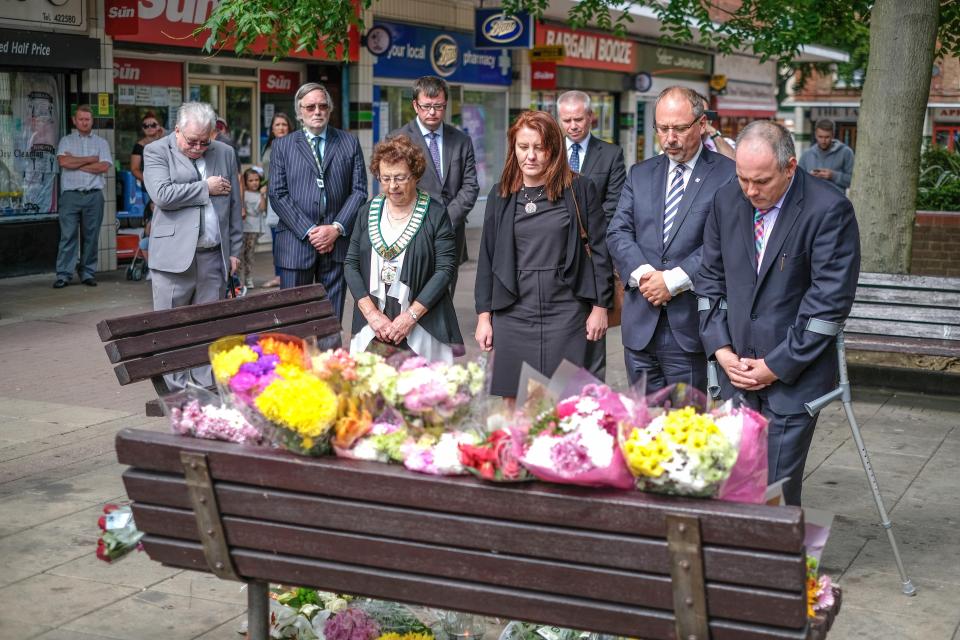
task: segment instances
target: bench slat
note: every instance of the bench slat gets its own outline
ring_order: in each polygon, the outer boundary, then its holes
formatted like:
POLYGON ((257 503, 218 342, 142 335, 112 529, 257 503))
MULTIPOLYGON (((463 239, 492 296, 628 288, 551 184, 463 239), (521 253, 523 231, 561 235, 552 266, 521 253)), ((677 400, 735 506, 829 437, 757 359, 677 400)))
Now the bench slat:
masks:
MULTIPOLYGON (((516 523, 438 513, 432 513, 426 526, 424 512, 400 507, 329 499, 253 488, 218 482, 216 488, 218 504, 223 515, 264 519, 269 512, 271 519, 297 522, 306 526, 397 538, 425 544, 438 544, 551 560, 558 560, 633 571, 670 575, 666 540, 588 532, 544 525, 516 523)), ((707 545, 703 551, 705 577, 718 582, 782 589, 803 589, 805 584, 805 562, 801 554, 790 555, 707 545)), ((155 518, 154 512, 164 513, 170 508, 191 510, 184 479, 129 469, 123 476, 128 495, 135 502, 136 519, 142 526, 140 510, 144 509, 144 517, 155 518)), ((193 529, 184 529, 183 536, 196 540, 193 529)), ((173 531, 150 529, 171 537, 178 537, 173 531)))
POLYGON ((859 273, 858 285, 897 287, 905 287, 911 289, 938 289, 946 291, 960 291, 960 278, 952 277, 922 276, 901 274, 859 273))
MULTIPOLYGON (((169 373, 209 364, 208 343, 157 354, 119 364, 114 369, 120 384, 124 385, 169 373)), ((302 324, 284 326, 282 332, 300 337, 339 335, 340 323, 334 315, 323 319, 310 321, 302 324)))
POLYGON ((106 341, 219 319, 225 317, 245 314, 277 307, 284 307, 306 302, 323 300, 327 298, 324 287, 320 284, 278 290, 267 293, 188 306, 167 310, 149 312, 100 321, 96 327, 102 341, 106 341))
POLYGON ((105 349, 112 364, 133 358, 172 350, 202 343, 206 345, 224 336, 238 334, 249 334, 264 331, 284 332, 287 325, 320 320, 333 317, 333 305, 328 299, 280 308, 274 308, 252 313, 213 320, 185 327, 176 328, 120 339, 106 345, 105 349))
MULTIPOLYGON (((585 564, 578 559, 546 562, 539 559, 498 553, 490 550, 464 550, 453 544, 431 545, 364 535, 228 516, 223 518, 226 538, 233 551, 247 549, 388 570, 415 573, 441 578, 458 579, 465 576, 483 584, 568 595, 665 610, 674 608, 670 574, 660 575, 585 564)), ((806 624, 805 588, 799 587, 793 592, 742 587, 707 581, 707 598, 710 616, 747 622, 801 628, 806 624)), ((199 541, 194 512, 139 505, 136 516, 138 524, 153 535, 199 541)), ((425 529, 433 524, 428 515, 421 524, 425 529)))
POLYGON ((856 290, 855 297, 856 302, 869 302, 910 306, 921 305, 960 310, 960 292, 924 291, 905 289, 869 288, 860 287, 856 290))
POLYGON ((960 357, 960 341, 917 338, 862 334, 850 332, 845 332, 845 343, 848 348, 861 351, 867 351, 888 352, 939 356, 960 357))
POLYGON ((845 325, 845 330, 854 333, 871 334, 885 336, 898 336, 960 341, 960 325, 932 324, 909 323, 893 320, 873 320, 857 318, 849 318, 845 325))
MULTIPOLYGON (((468 610, 474 613, 527 620, 653 640, 673 638, 675 633, 673 614, 665 611, 542 592, 481 584, 463 579, 455 580, 425 576, 418 574, 363 567, 353 564, 319 561, 298 557, 238 549, 232 556, 238 571, 243 577, 320 588, 328 590, 449 609, 468 610)), ((203 571, 206 566, 201 544, 148 535, 143 540, 145 549, 152 559, 171 565, 203 571)), ((795 629, 714 619, 709 624, 712 640, 806 639, 806 627, 795 629)))
POLYGON ((333 458, 307 458, 276 449, 244 447, 229 443, 192 439, 165 433, 125 429, 117 434, 116 445, 119 462, 147 470, 176 473, 181 471, 180 451, 205 452, 213 477, 221 481, 376 503, 380 502, 409 507, 428 505, 435 511, 550 525, 567 522, 590 522, 592 530, 665 538, 667 514, 700 516, 702 543, 798 554, 803 547, 803 512, 797 507, 772 508, 767 506, 704 501, 632 492, 553 486, 540 483, 503 487, 466 477, 432 477, 415 475, 398 466, 333 458))
POLYGON ((853 306, 849 317, 864 320, 894 320, 900 323, 917 324, 923 325, 922 329, 931 324, 951 325, 960 328, 960 309, 953 309, 930 307, 924 307, 913 305, 896 305, 865 303, 857 301, 853 306))

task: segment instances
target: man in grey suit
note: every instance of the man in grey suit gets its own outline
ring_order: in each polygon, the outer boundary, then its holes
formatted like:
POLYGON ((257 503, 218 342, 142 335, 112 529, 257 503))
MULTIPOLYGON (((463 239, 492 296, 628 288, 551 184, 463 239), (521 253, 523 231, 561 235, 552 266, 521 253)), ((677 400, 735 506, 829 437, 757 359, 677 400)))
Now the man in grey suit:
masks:
MULTIPOLYGON (((425 151, 428 161, 427 168, 417 186, 444 205, 455 231, 459 265, 467 261, 465 230, 465 222, 477 199, 479 190, 473 145, 469 136, 452 126, 444 123, 444 116, 448 101, 448 87, 443 79, 433 76, 424 76, 415 81, 413 106, 417 114, 416 118, 391 134, 404 134, 425 151)), ((457 277, 456 272, 450 286, 451 296, 455 292, 457 277)))
POLYGON ((706 359, 700 339, 695 278, 700 270, 704 225, 717 190, 734 180, 737 171, 733 161, 704 147, 702 141, 705 122, 703 101, 689 88, 676 86, 665 89, 658 97, 655 106, 655 127, 664 153, 632 167, 607 234, 607 244, 615 265, 624 280, 626 291, 622 316, 622 336, 627 374, 632 385, 646 373, 648 393, 681 381, 706 391, 706 359))
MULTIPOLYGON (((591 134, 594 119, 589 94, 575 90, 563 93, 557 100, 558 120, 565 134, 565 142, 568 161, 572 170, 590 178, 596 186, 605 216, 604 234, 615 212, 626 176, 623 152, 619 146, 599 139, 591 134)), ((606 335, 597 341, 588 341, 585 362, 588 369, 601 380, 605 380, 606 356, 606 335)))
POLYGON ((149 248, 154 309, 159 310, 218 300, 225 295, 227 277, 237 270, 242 243, 242 205, 236 169, 235 153, 231 147, 213 139, 216 117, 211 105, 190 101, 180 106, 174 132, 145 146, 143 157, 144 183, 154 205, 149 248))
POLYGON ((271 152, 269 191, 270 202, 279 219, 274 252, 275 263, 280 270, 281 289, 319 282, 323 284, 338 316, 342 320, 345 292, 343 265, 358 208, 367 200, 367 179, 362 152, 357 138, 330 125, 328 120, 335 105, 323 84, 307 83, 298 88, 295 98, 296 116, 304 128, 274 140, 271 152))

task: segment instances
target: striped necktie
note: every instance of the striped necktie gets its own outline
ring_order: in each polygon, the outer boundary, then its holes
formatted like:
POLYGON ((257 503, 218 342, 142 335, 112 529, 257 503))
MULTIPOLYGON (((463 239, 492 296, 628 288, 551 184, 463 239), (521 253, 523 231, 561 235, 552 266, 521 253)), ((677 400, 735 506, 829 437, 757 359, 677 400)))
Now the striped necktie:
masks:
POLYGON ((429 149, 433 162, 438 178, 442 181, 443 178, 441 165, 440 152, 437 140, 439 134, 435 132, 430 132, 426 135, 430 138, 429 149))
POLYGON ((758 271, 764 246, 764 216, 771 211, 773 207, 763 210, 757 208, 754 212, 754 232, 756 255, 756 260, 758 271))
POLYGON ((663 239, 664 245, 666 245, 671 230, 683 195, 684 189, 683 177, 686 166, 682 163, 677 165, 670 186, 666 199, 664 212, 663 239))

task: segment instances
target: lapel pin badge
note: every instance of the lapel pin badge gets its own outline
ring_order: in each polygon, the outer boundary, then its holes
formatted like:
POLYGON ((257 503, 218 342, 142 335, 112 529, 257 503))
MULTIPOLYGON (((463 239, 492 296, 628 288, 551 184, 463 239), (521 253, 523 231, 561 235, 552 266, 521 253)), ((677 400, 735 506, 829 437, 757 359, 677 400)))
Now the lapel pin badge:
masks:
POLYGON ((699 177, 694 179, 695 183, 699 183, 701 179, 699 177))

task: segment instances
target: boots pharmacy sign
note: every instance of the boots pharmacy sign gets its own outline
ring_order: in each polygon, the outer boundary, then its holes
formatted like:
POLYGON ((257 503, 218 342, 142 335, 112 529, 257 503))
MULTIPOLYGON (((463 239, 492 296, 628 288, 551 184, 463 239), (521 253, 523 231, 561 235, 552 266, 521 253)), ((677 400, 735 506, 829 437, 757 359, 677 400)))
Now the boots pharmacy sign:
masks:
POLYGON ((565 59, 560 63, 562 66, 615 71, 634 74, 636 70, 636 56, 637 42, 608 35, 580 30, 575 31, 570 29, 551 25, 537 25, 535 37, 536 45, 562 45, 565 49, 565 59))
POLYGON ((87 17, 85 11, 87 0, 0 0, 0 23, 27 28, 60 28, 82 30, 87 30, 87 17))

